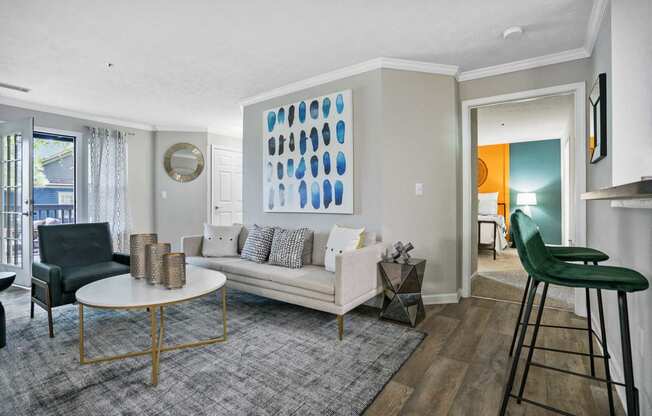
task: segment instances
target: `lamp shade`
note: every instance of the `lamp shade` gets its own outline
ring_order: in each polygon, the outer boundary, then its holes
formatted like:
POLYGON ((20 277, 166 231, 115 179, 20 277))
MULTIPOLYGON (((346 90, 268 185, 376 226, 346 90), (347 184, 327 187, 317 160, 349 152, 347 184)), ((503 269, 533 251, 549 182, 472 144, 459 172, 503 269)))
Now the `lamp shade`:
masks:
POLYGON ((536 193, 518 193, 517 196, 517 205, 522 206, 533 206, 537 204, 537 202, 536 193))

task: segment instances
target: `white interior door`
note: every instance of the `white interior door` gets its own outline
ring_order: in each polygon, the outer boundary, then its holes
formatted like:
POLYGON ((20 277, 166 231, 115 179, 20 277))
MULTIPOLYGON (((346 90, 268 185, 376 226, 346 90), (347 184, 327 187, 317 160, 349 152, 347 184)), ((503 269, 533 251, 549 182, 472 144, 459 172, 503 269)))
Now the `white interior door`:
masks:
POLYGON ((243 219, 242 210, 242 153, 238 151, 212 146, 211 151, 211 208, 212 212, 211 223, 217 225, 231 225, 234 223, 242 223, 243 219))
POLYGON ((32 214, 31 207, 32 165, 33 118, 0 124, 0 190, 1 194, 0 203, 0 271, 8 271, 17 273, 15 283, 22 286, 30 286, 31 278, 32 244, 32 214))

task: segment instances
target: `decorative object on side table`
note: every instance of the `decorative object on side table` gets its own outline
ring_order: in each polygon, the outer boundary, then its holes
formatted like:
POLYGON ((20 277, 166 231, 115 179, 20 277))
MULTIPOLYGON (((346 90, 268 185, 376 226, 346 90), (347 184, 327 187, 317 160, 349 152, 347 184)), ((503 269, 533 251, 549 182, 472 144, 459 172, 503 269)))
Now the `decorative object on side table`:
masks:
POLYGON ((426 262, 427 261, 422 259, 409 258, 403 262, 386 261, 381 261, 378 265, 383 284, 383 303, 380 318, 408 324, 414 327, 425 317, 425 311, 422 299, 421 291, 426 262))
POLYGON ((386 260, 391 261, 398 262, 400 258, 400 260, 405 263, 409 262, 410 256, 408 252, 414 249, 414 247, 411 242, 404 245, 400 240, 393 245, 394 249, 390 255, 386 260))
MULTIPOLYGON (((4 307, 0 301, 0 348, 6 347, 6 321, 4 307)), ((17 274, 13 272, 0 272, 0 292, 1 292, 10 287, 13 283, 17 274)))
POLYGON ((145 277, 147 272, 146 267, 146 258, 145 249, 148 244, 155 244, 158 242, 158 238, 157 234, 153 234, 134 234, 130 235, 130 271, 132 276, 137 279, 145 277))
POLYGON ((163 271, 162 256, 171 252, 171 243, 156 243, 154 244, 148 244, 145 249, 146 267, 146 279, 149 284, 163 284, 163 271))
POLYGON ((166 288, 173 289, 182 288, 186 283, 186 274, 185 253, 169 253, 167 254, 163 254, 162 258, 163 270, 163 283, 166 288))

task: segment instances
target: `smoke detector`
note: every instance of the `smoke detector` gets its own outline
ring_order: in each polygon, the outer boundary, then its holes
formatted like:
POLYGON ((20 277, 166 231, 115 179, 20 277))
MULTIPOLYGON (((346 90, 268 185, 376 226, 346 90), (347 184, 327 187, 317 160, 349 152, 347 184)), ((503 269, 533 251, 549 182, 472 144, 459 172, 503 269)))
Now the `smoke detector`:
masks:
POLYGON ((521 37, 523 33, 523 30, 521 26, 513 26, 504 30, 503 34, 503 38, 506 39, 517 39, 521 37))

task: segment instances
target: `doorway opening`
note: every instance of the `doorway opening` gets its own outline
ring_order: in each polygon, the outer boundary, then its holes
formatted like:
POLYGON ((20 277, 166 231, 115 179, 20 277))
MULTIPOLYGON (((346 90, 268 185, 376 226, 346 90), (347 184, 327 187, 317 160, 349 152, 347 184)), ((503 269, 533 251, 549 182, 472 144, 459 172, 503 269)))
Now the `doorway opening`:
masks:
POLYGON ((236 223, 243 224, 243 203, 242 199, 243 191, 243 173, 242 169, 243 161, 242 151, 227 147, 215 145, 210 145, 209 149, 210 159, 210 180, 208 181, 209 195, 208 223, 215 225, 221 225, 228 226, 236 223))
MULTIPOLYGON (((558 161, 555 175, 559 180, 556 185, 560 190, 555 205, 560 213, 553 222, 555 231, 549 231, 549 244, 570 245, 584 245, 586 233, 586 206, 579 196, 586 188, 586 157, 585 84, 581 82, 534 90, 464 101, 462 102, 463 206, 462 237, 463 241, 462 266, 462 295, 468 297, 472 295, 472 282, 479 273, 482 259, 483 266, 490 260, 497 270, 501 258, 508 265, 504 268, 521 266, 516 253, 509 251, 509 214, 518 208, 530 211, 536 221, 546 222, 547 216, 542 213, 537 199, 549 199, 546 184, 521 183, 503 184, 501 200, 494 196, 496 215, 502 215, 504 220, 503 230, 504 241, 498 243, 506 249, 496 253, 497 261, 493 261, 493 252, 478 251, 478 244, 483 242, 496 250, 496 245, 486 239, 487 230, 483 232, 482 227, 490 228, 493 237, 493 223, 479 224, 478 212, 481 202, 486 210, 487 203, 479 201, 479 194, 491 194, 495 192, 479 192, 479 175, 481 171, 478 160, 479 131, 477 122, 484 116, 491 115, 492 110, 497 112, 503 104, 503 116, 510 107, 518 114, 518 109, 531 103, 534 108, 542 103, 567 100, 570 104, 567 108, 567 121, 565 130, 552 136, 544 131, 546 123, 532 123, 535 131, 543 132, 544 137, 529 134, 527 126, 520 126, 517 134, 509 134, 509 140, 486 142, 485 145, 502 145, 503 169, 510 168, 509 154, 510 146, 514 145, 517 153, 523 153, 529 142, 555 147, 558 161), (484 261, 480 256, 486 256, 488 261, 484 261), (554 143, 548 139, 558 139, 554 143)), ((570 296, 575 314, 584 315, 585 306, 581 296, 573 292, 570 296)), ((533 162, 518 162, 519 169, 530 165, 537 166, 542 164, 538 158, 533 162)), ((521 300, 523 289, 511 286, 518 295, 517 302, 521 300)), ((518 122, 522 117, 514 116, 509 123, 518 126, 518 122)), ((497 124, 494 129, 499 132, 510 126, 497 124)), ((497 240, 500 240, 500 231, 497 232, 497 240)), ((556 105, 551 104, 553 109, 559 110, 556 105)), ((545 112, 540 109, 534 115, 545 112)))

